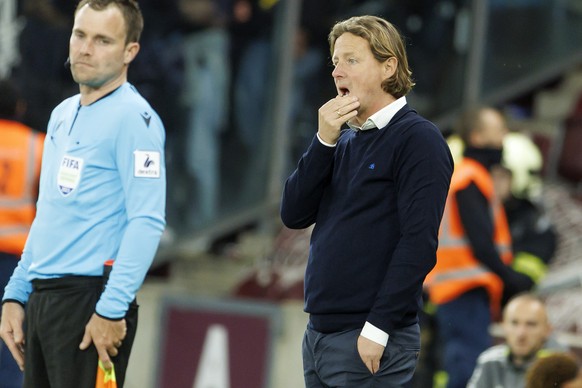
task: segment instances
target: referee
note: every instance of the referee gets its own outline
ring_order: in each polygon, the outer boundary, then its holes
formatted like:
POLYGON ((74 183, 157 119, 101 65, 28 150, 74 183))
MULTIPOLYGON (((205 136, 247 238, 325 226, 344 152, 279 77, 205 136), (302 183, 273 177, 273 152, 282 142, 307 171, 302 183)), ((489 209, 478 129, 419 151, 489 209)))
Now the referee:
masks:
POLYGON ((128 67, 139 51, 139 39, 143 26, 142 14, 135 0, 81 0, 75 12, 73 29, 70 39, 69 60, 72 77, 79 85, 80 93, 65 100, 54 109, 49 120, 44 148, 37 211, 21 259, 8 284, 3 298, 0 334, 24 373, 24 387, 94 388, 99 359, 107 370, 114 366, 118 386, 122 387, 137 324, 136 294, 154 257, 165 223, 165 203, 164 130, 162 122, 147 102, 127 80, 128 67), (112 258, 113 264, 108 280, 103 277, 104 262, 112 258))

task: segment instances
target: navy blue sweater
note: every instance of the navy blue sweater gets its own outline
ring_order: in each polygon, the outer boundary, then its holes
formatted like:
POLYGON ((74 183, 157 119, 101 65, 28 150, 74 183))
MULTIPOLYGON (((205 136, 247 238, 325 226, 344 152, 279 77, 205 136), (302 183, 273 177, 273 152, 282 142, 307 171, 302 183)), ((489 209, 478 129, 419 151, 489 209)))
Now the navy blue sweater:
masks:
POLYGON ((305 311, 310 314, 310 327, 324 333, 360 328, 367 321, 389 334, 392 330, 416 323, 421 306, 422 284, 426 275, 435 265, 438 231, 453 169, 453 163, 448 146, 437 127, 420 116, 406 105, 396 114, 385 128, 365 131, 343 130, 335 148, 325 146, 315 137, 293 173, 286 181, 281 206, 281 218, 288 228, 303 229, 314 224, 305 279, 305 311))

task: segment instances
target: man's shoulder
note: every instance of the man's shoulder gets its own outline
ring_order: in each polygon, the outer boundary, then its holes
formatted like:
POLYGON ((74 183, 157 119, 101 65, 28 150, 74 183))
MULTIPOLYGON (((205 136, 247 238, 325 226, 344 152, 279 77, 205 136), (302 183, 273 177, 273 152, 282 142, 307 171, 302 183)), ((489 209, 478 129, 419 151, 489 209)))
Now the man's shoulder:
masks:
POLYGON ((478 363, 484 365, 486 364, 505 363, 508 361, 509 351, 508 345, 503 344, 493 346, 486 350, 480 355, 478 359, 478 363))
POLYGON ((542 348, 540 351, 543 354, 550 354, 555 352, 568 351, 570 350, 568 346, 558 340, 554 335, 550 335, 547 339, 542 348))
MULTIPOLYGON (((125 125, 139 122, 145 124, 145 127, 152 127, 150 126, 164 127, 156 111, 151 106, 147 100, 140 94, 134 86, 129 83, 124 83, 117 92, 110 96, 106 103, 99 108, 107 110, 107 117, 110 122, 121 122, 125 125)), ((139 124, 136 128, 143 128, 139 124)), ((96 111, 93 114, 101 114, 96 111)))
POLYGON ((137 103, 149 104, 146 99, 138 90, 134 85, 128 82, 123 85, 123 86, 125 93, 125 95, 132 99, 137 103))
POLYGON ((123 107, 124 110, 129 109, 143 110, 146 109, 152 109, 149 103, 139 92, 133 85, 129 83, 125 83, 119 88, 119 92, 112 95, 111 103, 115 106, 119 107, 123 107))
POLYGON ((436 128, 436 125, 431 121, 422 115, 418 113, 415 109, 406 104, 396 113, 390 123, 399 123, 400 125, 411 126, 411 125, 424 124, 433 128, 436 128))
POLYGON ((139 115, 146 120, 147 127, 149 125, 149 118, 155 117, 159 120, 158 114, 149 103, 146 98, 142 96, 136 88, 131 83, 127 83, 122 86, 123 90, 119 97, 118 106, 124 116, 127 112, 132 111, 139 115))
POLYGON ((398 111, 388 125, 388 128, 391 132, 396 134, 405 141, 414 140, 423 141, 432 144, 440 143, 445 144, 445 140, 437 126, 432 122, 418 113, 407 105, 406 105, 398 111))

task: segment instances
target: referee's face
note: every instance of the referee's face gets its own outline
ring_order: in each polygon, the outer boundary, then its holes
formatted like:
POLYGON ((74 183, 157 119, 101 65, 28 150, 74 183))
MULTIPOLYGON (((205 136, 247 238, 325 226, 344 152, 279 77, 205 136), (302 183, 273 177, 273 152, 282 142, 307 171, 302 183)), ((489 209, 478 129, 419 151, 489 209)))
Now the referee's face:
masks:
POLYGON ((139 50, 139 44, 135 42, 126 43, 126 28, 124 19, 120 9, 111 3, 106 9, 96 10, 86 5, 76 13, 70 41, 69 55, 70 59, 72 76, 81 88, 81 92, 89 90, 101 90, 108 91, 114 89, 127 80, 127 67, 139 50))

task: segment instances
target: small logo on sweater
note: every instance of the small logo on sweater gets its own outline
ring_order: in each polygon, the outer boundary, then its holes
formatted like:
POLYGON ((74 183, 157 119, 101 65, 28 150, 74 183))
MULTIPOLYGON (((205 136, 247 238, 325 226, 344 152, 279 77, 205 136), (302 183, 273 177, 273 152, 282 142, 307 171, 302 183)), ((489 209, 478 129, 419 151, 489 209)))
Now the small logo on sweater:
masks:
POLYGON ((375 163, 371 163, 368 167, 370 170, 374 170, 375 168, 375 163))
POLYGON ((134 177, 139 178, 159 178, 161 169, 161 159, 160 152, 154 151, 147 151, 135 150, 134 153, 134 177))

